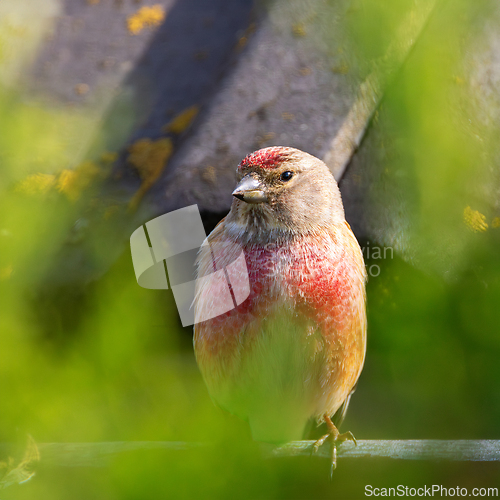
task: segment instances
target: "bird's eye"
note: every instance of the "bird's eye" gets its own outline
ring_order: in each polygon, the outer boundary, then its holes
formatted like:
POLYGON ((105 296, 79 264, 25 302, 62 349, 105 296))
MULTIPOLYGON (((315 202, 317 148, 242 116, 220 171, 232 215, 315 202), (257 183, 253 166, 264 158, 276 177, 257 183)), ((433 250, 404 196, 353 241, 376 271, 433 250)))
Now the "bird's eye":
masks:
POLYGON ((280 179, 281 181, 285 181, 285 182, 290 180, 293 176, 294 175, 293 172, 289 171, 286 171, 281 174, 280 179))

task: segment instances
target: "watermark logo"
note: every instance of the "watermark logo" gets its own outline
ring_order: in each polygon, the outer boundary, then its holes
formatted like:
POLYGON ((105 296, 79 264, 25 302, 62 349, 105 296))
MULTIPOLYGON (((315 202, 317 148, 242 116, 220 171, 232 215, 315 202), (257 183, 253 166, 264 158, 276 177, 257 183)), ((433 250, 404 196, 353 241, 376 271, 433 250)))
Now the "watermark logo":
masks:
MULTIPOLYGON (((392 247, 382 247, 375 245, 370 245, 370 242, 367 242, 366 245, 361 248, 365 261, 373 261, 380 260, 393 259, 394 252, 392 247)), ((379 276, 381 272, 381 269, 379 265, 375 263, 366 264, 366 268, 369 276, 373 278, 379 276)))
POLYGON ((432 497, 436 496, 443 497, 498 497, 499 493, 498 488, 488 488, 482 487, 480 488, 476 487, 471 490, 467 488, 458 486, 454 487, 446 487, 442 485, 434 485, 418 487, 410 487, 403 485, 398 485, 394 487, 375 487, 371 485, 365 485, 364 496, 403 497, 432 497))
MULTIPOLYGON (((137 282, 141 287, 149 289, 172 289, 177 308, 183 326, 189 326, 219 316, 232 310, 246 300, 250 293, 249 277, 244 254, 242 247, 232 242, 217 243, 208 241, 197 205, 193 205, 164 214, 142 225, 131 236, 130 241, 133 264, 137 282), (197 262, 201 253, 204 257, 204 266, 200 267, 197 262)), ((379 264, 373 263, 379 259, 393 258, 393 248, 372 245, 368 242, 362 249, 364 258, 371 263, 366 267, 370 277, 378 277, 381 271, 379 264)))
POLYGON ((211 244, 207 241, 205 232, 197 205, 192 205, 155 218, 137 229, 130 238, 132 257, 136 278, 141 287, 151 289, 172 289, 176 304, 183 326, 189 326, 216 317, 233 309, 243 302, 250 294, 249 278, 243 250, 239 245, 231 243, 223 245, 211 244), (197 258, 203 245, 203 252, 210 252, 212 259, 211 270, 196 278, 197 258))

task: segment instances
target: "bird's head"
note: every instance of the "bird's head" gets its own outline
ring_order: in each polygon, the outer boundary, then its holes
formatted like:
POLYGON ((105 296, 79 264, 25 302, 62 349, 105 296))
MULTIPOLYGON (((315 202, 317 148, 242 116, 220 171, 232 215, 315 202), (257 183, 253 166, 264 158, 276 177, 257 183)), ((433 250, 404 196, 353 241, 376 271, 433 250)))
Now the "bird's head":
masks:
POLYGON ((281 239, 288 239, 296 235, 317 232, 335 223, 344 221, 344 212, 340 194, 336 182, 326 165, 319 159, 305 152, 290 147, 269 147, 252 153, 245 157, 239 165, 237 171, 238 184, 233 192, 234 200, 226 222, 227 229, 240 239, 257 242, 281 239))

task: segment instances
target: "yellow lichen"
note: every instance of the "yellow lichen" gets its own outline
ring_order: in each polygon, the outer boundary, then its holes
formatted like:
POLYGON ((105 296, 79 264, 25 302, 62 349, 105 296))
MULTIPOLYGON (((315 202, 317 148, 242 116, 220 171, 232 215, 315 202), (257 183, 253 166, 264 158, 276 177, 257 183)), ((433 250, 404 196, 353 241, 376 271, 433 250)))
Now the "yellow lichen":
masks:
POLYGON ((76 178, 76 171, 69 169, 65 169, 60 172, 57 184, 57 188, 59 192, 62 192, 66 194, 73 193, 73 186, 75 182, 76 178))
POLYGON ((304 25, 301 23, 297 23, 292 26, 292 32, 294 36, 298 37, 302 37, 306 35, 306 33, 304 25))
POLYGON ((43 194, 48 192, 54 185, 56 180, 56 176, 51 174, 47 174, 37 173, 38 174, 33 174, 27 177, 19 183, 16 187, 16 191, 31 195, 38 194, 43 194))
POLYGON ((295 116, 294 114, 287 112, 283 112, 281 115, 284 120, 290 121, 294 120, 295 116))
POLYGON ((163 131, 168 133, 169 132, 179 134, 183 132, 190 126, 192 122, 198 114, 199 110, 198 106, 194 105, 184 110, 171 120, 168 124, 163 127, 163 131))
POLYGON ((240 37, 236 45, 235 49, 236 51, 240 51, 247 45, 248 41, 248 37, 244 36, 240 37))
POLYGON ((100 161, 105 164, 111 164, 115 162, 119 155, 115 152, 105 152, 101 154, 100 161))
POLYGON ((171 138, 163 138, 153 141, 148 138, 144 138, 137 141, 128 148, 129 154, 127 160, 137 171, 142 180, 142 184, 128 205, 130 209, 135 209, 142 198, 147 191, 159 177, 164 169, 173 151, 173 144, 171 138))
POLYGON ((142 7, 134 14, 127 18, 127 28, 131 34, 136 35, 142 31, 146 27, 154 27, 159 25, 165 20, 165 11, 162 5, 157 4, 152 6, 146 6, 142 7))
POLYGON ((57 189, 66 195, 71 201, 75 201, 79 199, 83 191, 89 187, 93 182, 102 172, 98 165, 91 161, 85 161, 73 170, 69 169, 64 169, 59 175, 57 183, 57 189))
POLYGON ((333 66, 332 65, 331 70, 333 73, 342 74, 347 74, 349 71, 349 67, 347 63, 343 62, 339 65, 333 66))
POLYGON ((491 226, 494 228, 499 228, 500 226, 500 217, 495 217, 492 221, 491 226))
POLYGON ((214 184, 216 183, 217 177, 216 169, 213 166, 209 165, 204 170, 201 175, 202 175, 202 177, 207 183, 214 184))
POLYGON ((84 95, 88 93, 90 89, 89 85, 85 83, 79 83, 81 84, 77 84, 74 88, 75 93, 78 95, 84 95))
POLYGON ((488 226, 486 222, 486 217, 478 211, 472 210, 470 206, 467 206, 464 210, 463 214, 463 218, 465 223, 469 228, 475 232, 483 232, 487 230, 488 226))
POLYGON ((254 33, 256 29, 256 25, 255 23, 251 23, 245 31, 244 33, 239 39, 235 47, 236 51, 241 51, 247 44, 250 36, 254 33))

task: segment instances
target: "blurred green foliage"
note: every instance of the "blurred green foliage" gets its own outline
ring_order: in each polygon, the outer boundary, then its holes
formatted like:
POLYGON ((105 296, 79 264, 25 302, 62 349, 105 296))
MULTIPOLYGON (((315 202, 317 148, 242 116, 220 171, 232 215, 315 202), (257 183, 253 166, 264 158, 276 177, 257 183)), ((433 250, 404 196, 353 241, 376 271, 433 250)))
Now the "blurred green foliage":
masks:
MULTIPOLYGON (((0 442, 24 443, 28 432, 38 443, 155 440, 213 443, 210 447, 187 451, 156 451, 128 452, 112 459, 106 468, 52 466, 41 460, 34 480, 4 491, 1 498, 108 499, 183 498, 364 498, 364 484, 380 486, 439 484, 470 487, 494 485, 500 468, 495 464, 397 463, 381 460, 341 461, 332 483, 328 481, 328 463, 318 459, 263 460, 258 445, 251 442, 247 425, 217 409, 209 399, 193 358, 190 329, 181 329, 171 292, 140 289, 135 280, 127 244, 127 212, 100 200, 99 179, 93 178, 77 197, 68 196, 60 172, 70 164, 80 132, 92 123, 86 113, 40 106, 6 88, 0 92, 0 293, 2 304, 0 328, 0 442), (92 232, 81 229, 91 209, 92 232), (107 272, 89 273, 87 265, 107 272), (31 190, 24 182, 31 177, 31 190)), ((369 343, 366 365, 344 427, 362 439, 500 439, 500 333, 500 228, 493 223, 499 187, 494 145, 497 127, 481 117, 474 89, 466 83, 473 69, 463 55, 490 13, 487 2, 458 1, 439 2, 414 51, 388 90, 374 123, 388 153, 377 158, 383 173, 372 189, 373 207, 390 208, 391 199, 384 188, 387 177, 397 178, 395 196, 412 199, 412 229, 398 240, 394 259, 367 259, 367 265, 380 265, 380 274, 368 283, 369 343), (467 225, 463 214, 467 206, 483 215, 489 227, 484 231, 467 225)), ((419 2, 356 0, 346 12, 346 27, 352 53, 365 73, 384 54, 401 22, 419 2)))

